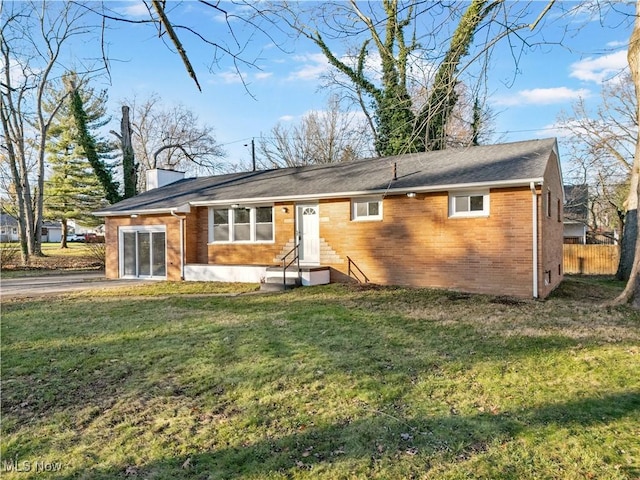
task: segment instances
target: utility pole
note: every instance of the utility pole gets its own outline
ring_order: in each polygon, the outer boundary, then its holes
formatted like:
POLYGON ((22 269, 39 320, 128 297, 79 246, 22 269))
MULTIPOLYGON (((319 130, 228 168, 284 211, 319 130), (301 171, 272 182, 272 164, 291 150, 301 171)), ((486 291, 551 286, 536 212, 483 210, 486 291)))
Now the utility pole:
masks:
MULTIPOLYGON (((255 146, 255 141, 254 137, 252 137, 251 142, 252 166, 252 171, 255 172, 256 170, 256 165, 255 146)), ((250 144, 246 144, 243 146, 247 146, 250 144)))
POLYGON ((255 147, 255 141, 253 137, 252 138, 251 142, 252 158, 252 171, 255 172, 256 170, 256 166, 255 147))

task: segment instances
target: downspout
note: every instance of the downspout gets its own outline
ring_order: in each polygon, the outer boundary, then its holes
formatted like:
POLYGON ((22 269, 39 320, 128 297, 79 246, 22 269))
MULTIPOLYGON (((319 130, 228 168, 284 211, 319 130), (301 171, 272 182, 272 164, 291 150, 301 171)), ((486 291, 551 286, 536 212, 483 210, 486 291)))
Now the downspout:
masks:
POLYGON ((184 281, 184 225, 185 217, 176 214, 174 208, 170 212, 172 216, 173 216, 179 219, 179 227, 180 243, 180 279, 184 281))
POLYGON ((537 225, 538 221, 537 202, 537 194, 534 182, 530 182, 530 187, 532 194, 532 243, 533 253, 532 257, 533 277, 533 298, 538 298, 538 230, 537 225))

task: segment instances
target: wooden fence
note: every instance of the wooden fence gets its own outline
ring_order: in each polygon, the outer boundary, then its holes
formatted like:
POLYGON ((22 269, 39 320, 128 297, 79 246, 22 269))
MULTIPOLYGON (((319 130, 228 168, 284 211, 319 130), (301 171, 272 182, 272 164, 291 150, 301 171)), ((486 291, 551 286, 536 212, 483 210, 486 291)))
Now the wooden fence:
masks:
POLYGON ((619 259, 619 247, 615 245, 591 245, 563 244, 563 255, 564 273, 569 274, 602 275, 614 275, 617 270, 619 259))

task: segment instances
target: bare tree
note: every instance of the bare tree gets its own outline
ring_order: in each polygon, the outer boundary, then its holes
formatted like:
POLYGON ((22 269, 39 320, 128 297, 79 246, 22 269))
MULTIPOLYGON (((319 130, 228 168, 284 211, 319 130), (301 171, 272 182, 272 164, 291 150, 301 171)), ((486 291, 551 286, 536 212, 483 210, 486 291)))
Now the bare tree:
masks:
POLYGON ((165 106, 158 95, 153 94, 141 102, 136 99, 126 100, 122 103, 130 106, 131 119, 132 145, 139 170, 139 190, 145 190, 145 172, 150 169, 159 168, 173 169, 195 174, 214 174, 219 170, 221 161, 225 154, 222 148, 215 140, 213 128, 200 122, 197 115, 183 105, 165 106))
MULTIPOLYGON (((105 25, 112 22, 134 24, 153 27, 157 33, 158 38, 178 55, 187 73, 194 82, 197 88, 201 90, 198 74, 187 51, 185 40, 196 40, 209 47, 210 55, 208 69, 212 72, 223 63, 230 63, 249 93, 243 69, 256 69, 260 52, 254 57, 249 57, 247 45, 255 41, 257 36, 263 37, 269 45, 281 46, 281 42, 276 37, 281 31, 280 27, 266 18, 269 11, 266 5, 261 2, 238 0, 231 2, 214 2, 203 0, 196 2, 167 2, 163 0, 142 0, 148 14, 147 18, 133 18, 121 12, 119 8, 112 8, 111 2, 77 2, 79 6, 101 17, 105 25), (184 17, 185 10, 192 13, 195 8, 205 8, 209 16, 211 11, 221 27, 199 30, 194 26, 176 19, 184 17)), ((108 59, 103 54, 104 61, 108 64, 108 59)), ((103 35, 103 44, 107 41, 103 35)))
MULTIPOLYGON (((64 48, 73 38, 91 33, 93 28, 85 22, 86 11, 70 3, 18 2, 0 4, 0 50, 3 72, 0 93, 0 112, 4 136, 3 147, 12 177, 12 189, 15 193, 23 263, 27 262, 30 256, 42 254, 40 243, 43 215, 43 191, 45 172, 45 145, 48 130, 65 97, 49 98, 54 107, 45 112, 44 103, 47 92, 53 91, 50 85, 59 82, 65 68, 60 69, 59 60, 64 48)), ((81 72, 84 76, 90 72, 81 72)))
MULTIPOLYGON (((636 98, 636 107, 635 112, 636 122, 640 123, 640 78, 640 0, 636 0, 636 12, 634 28, 629 42, 628 55, 628 60, 632 79, 634 83, 636 98)), ((613 303, 631 303, 636 309, 640 309, 640 229, 637 229, 635 244, 635 252, 633 264, 629 278, 625 289, 613 303)), ((631 173, 631 188, 630 197, 635 194, 635 212, 628 210, 628 215, 636 215, 636 225, 640 224, 638 201, 640 194, 640 130, 638 130, 635 146, 634 158, 631 173)))
POLYGON ((334 86, 361 108, 370 125, 378 154, 387 155, 444 148, 448 144, 447 133, 458 99, 458 85, 465 74, 469 83, 483 80, 483 74, 477 72, 487 67, 479 59, 484 58, 497 42, 521 29, 535 29, 548 9, 543 4, 532 7, 541 14, 533 24, 521 20, 531 13, 529 8, 519 9, 500 0, 459 3, 386 0, 382 2, 326 2, 310 4, 308 8, 284 5, 275 14, 293 29, 316 44, 333 68, 330 78, 334 86), (339 53, 340 45, 350 47, 346 55, 339 53), (481 32, 482 36, 478 42, 474 40, 481 32))
POLYGON ((637 182, 637 177, 633 178, 632 171, 635 145, 637 140, 638 122, 636 114, 637 102, 633 80, 629 72, 625 71, 602 84, 600 102, 596 109, 591 109, 588 101, 582 98, 574 103, 571 114, 562 113, 559 118, 559 126, 570 132, 571 136, 566 140, 573 168, 572 177, 577 177, 578 183, 588 183, 591 187, 592 222, 597 223, 598 214, 615 211, 615 218, 620 221, 620 229, 622 233, 620 262, 617 277, 625 280, 629 278, 633 263, 637 226, 635 212, 638 202, 633 182, 637 182), (621 203, 619 192, 626 189, 626 196, 621 203))
POLYGON ((352 112, 345 112, 341 110, 337 97, 331 97, 326 111, 313 111, 306 114, 298 124, 287 127, 280 123, 273 127, 268 136, 261 136, 259 143, 259 152, 262 156, 261 165, 266 168, 275 168, 319 164, 334 163, 356 159, 373 154, 372 144, 368 129, 363 118, 352 112))

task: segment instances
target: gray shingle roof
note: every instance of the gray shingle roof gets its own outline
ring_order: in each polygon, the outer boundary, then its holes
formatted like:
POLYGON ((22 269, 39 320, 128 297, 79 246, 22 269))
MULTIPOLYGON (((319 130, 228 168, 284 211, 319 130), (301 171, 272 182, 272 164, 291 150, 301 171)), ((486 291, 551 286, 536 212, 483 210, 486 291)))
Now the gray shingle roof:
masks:
POLYGON ((249 201, 272 201, 281 199, 341 197, 357 194, 429 190, 445 187, 516 183, 542 179, 551 153, 556 147, 556 140, 551 138, 494 145, 490 145, 361 160, 336 164, 298 167, 185 179, 141 194, 97 211, 97 215, 110 215, 150 211, 166 211, 186 204, 249 201), (396 165, 397 179, 393 180, 394 163, 396 165))

